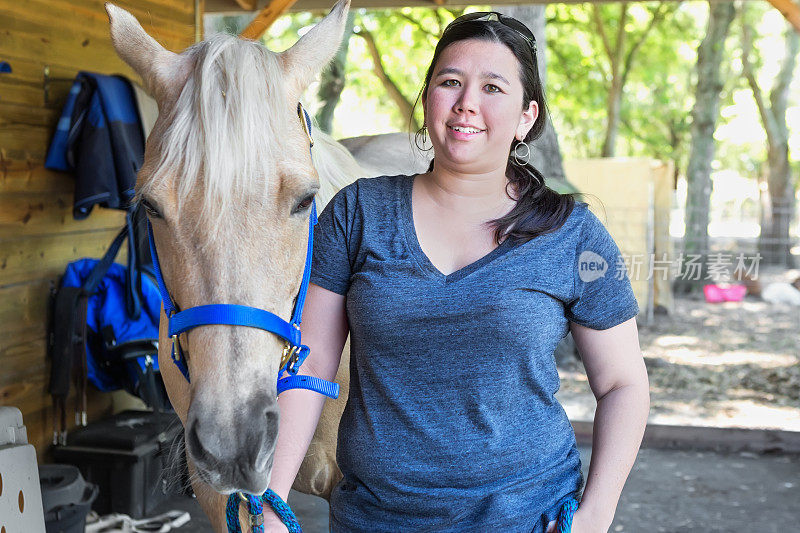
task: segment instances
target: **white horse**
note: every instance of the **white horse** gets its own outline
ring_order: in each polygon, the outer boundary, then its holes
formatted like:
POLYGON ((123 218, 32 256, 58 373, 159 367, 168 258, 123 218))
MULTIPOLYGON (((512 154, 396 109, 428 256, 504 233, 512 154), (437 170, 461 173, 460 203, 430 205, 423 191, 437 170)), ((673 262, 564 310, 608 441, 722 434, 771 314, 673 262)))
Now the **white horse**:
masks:
MULTIPOLYGON (((177 54, 162 48, 127 11, 107 4, 113 44, 119 55, 140 75, 148 92, 156 99, 160 111, 146 145, 144 164, 137 178, 137 197, 148 210, 165 280, 174 301, 183 309, 211 303, 232 303, 261 308, 288 319, 300 284, 306 251, 309 213, 301 208, 315 195, 320 210, 337 191, 357 178, 391 172, 411 172, 428 167, 426 158, 415 155, 405 134, 381 139, 353 139, 347 142, 373 163, 362 168, 343 146, 321 132, 314 132, 313 162, 297 105, 303 90, 332 57, 341 41, 349 0, 340 0, 328 16, 286 51, 276 55, 258 43, 218 34, 177 54), (389 155, 375 155, 388 147, 389 155)), ((214 325, 198 327, 182 337, 192 381, 188 384, 171 361, 166 316, 161 314, 159 362, 170 399, 185 429, 186 455, 197 497, 217 530, 224 530, 225 493, 264 491, 269 478, 278 430, 276 379, 284 343, 275 335, 251 328, 214 325)), ((337 401, 327 401, 315 436, 293 488, 327 498, 341 475, 334 459, 338 425, 347 398, 349 346, 345 348, 337 379, 341 392, 337 401)))

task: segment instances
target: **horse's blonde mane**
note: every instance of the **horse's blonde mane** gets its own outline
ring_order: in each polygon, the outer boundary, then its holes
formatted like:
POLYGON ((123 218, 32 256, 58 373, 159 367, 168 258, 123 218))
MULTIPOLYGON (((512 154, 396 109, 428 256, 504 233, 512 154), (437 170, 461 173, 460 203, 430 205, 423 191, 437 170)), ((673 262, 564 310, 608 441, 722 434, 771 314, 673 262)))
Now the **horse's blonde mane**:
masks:
POLYGON ((277 55, 259 44, 223 34, 216 34, 183 52, 192 59, 194 64, 158 142, 159 160, 152 174, 142 186, 141 195, 164 185, 167 180, 178 179, 175 187, 179 208, 202 183, 204 194, 202 209, 206 214, 219 216, 231 201, 246 193, 268 190, 268 177, 273 174, 275 161, 272 149, 274 142, 286 125, 286 98, 277 55))
MULTIPOLYGON (((274 172, 277 153, 272 152, 275 141, 286 127, 286 97, 277 55, 256 42, 248 41, 224 34, 216 34, 190 48, 185 53, 193 59, 194 65, 158 142, 160 158, 151 176, 142 185, 139 195, 147 195, 148 191, 165 186, 167 181, 174 179, 179 210, 200 184, 204 193, 202 209, 204 214, 219 219, 229 203, 245 194, 267 194, 269 176, 274 172)), ((321 188, 317 197, 317 204, 320 211, 338 190, 365 174, 351 154, 331 137, 314 128, 313 133, 315 144, 312 153, 314 165, 320 176, 321 188)))

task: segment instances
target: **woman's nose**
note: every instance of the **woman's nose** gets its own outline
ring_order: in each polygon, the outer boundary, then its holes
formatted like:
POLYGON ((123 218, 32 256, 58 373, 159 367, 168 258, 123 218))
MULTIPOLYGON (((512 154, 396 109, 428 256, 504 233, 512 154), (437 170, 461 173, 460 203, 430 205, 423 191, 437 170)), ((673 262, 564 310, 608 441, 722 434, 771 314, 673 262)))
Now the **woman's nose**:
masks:
POLYGON ((466 113, 473 114, 477 113, 479 105, 478 104, 478 96, 475 90, 474 90, 469 87, 465 87, 460 94, 458 99, 455 104, 454 109, 457 113, 466 113))

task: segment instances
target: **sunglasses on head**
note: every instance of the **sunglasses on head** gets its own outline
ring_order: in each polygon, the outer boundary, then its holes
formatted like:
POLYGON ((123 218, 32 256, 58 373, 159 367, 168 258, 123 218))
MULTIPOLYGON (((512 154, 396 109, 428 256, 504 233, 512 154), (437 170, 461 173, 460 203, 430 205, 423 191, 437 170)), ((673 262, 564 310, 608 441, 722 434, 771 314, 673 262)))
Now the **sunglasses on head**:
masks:
POLYGON ((456 18, 447 26, 443 33, 445 33, 453 27, 466 22, 487 21, 496 21, 513 30, 527 42, 531 49, 535 58, 536 50, 536 43, 534 35, 528 27, 520 21, 497 12, 475 12, 466 14, 456 18))

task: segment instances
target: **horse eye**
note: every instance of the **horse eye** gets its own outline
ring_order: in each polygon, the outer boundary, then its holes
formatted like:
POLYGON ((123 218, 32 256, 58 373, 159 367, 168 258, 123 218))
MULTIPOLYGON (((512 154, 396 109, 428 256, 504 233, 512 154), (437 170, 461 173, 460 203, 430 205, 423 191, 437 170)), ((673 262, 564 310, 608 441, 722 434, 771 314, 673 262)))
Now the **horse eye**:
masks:
POLYGON ((293 211, 293 214, 304 212, 310 208, 314 200, 314 195, 312 194, 307 196, 300 201, 297 205, 293 211))
POLYGON ((153 218, 162 218, 162 216, 156 207, 154 207, 152 203, 146 198, 142 198, 140 201, 141 205, 143 206, 145 210, 147 215, 153 218))

